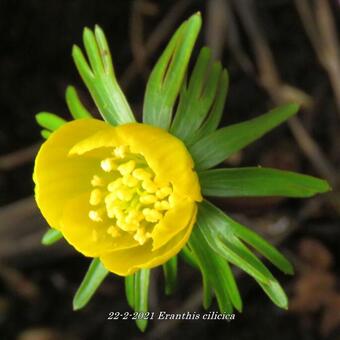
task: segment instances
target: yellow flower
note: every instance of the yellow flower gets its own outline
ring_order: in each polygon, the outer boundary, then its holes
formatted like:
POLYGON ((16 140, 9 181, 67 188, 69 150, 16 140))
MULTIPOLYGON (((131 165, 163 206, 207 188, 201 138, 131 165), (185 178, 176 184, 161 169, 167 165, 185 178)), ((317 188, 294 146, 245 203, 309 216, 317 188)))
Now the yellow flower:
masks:
POLYGON ((42 213, 51 227, 61 231, 66 240, 80 252, 89 257, 99 257, 106 268, 112 272, 124 276, 129 275, 141 268, 149 268, 162 264, 178 253, 188 240, 196 219, 197 203, 202 200, 197 174, 193 170, 194 164, 190 155, 182 142, 163 129, 144 124, 132 123, 113 127, 102 121, 91 119, 74 120, 62 126, 42 145, 35 162, 34 176, 36 201, 42 213))

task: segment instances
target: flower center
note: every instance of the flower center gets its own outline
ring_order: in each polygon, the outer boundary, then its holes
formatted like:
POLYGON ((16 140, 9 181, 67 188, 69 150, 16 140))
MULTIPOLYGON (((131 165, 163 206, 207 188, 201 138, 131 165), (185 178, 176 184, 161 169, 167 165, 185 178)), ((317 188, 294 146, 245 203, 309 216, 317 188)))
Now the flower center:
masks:
MULTIPOLYGON (((104 223, 108 226, 106 232, 114 238, 121 236, 125 233, 131 234, 136 241, 142 245, 151 237, 151 233, 155 225, 162 220, 167 210, 172 207, 173 203, 172 186, 170 183, 159 185, 155 182, 155 174, 148 165, 144 157, 140 154, 132 153, 127 146, 124 145, 113 148, 112 157, 104 158, 100 164, 102 172, 93 176, 91 183, 93 188, 90 195, 89 202, 93 207, 89 212, 89 217, 93 222, 104 223)), ((95 242, 99 238, 95 229, 92 236, 95 242)))

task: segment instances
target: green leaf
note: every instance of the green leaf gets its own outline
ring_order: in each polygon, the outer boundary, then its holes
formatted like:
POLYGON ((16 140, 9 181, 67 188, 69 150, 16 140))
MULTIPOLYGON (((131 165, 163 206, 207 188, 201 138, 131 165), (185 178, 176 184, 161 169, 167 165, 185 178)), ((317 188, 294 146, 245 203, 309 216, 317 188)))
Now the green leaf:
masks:
POLYGON ((44 139, 48 139, 51 134, 51 131, 44 129, 40 131, 41 135, 44 139))
POLYGON ((168 261, 163 265, 163 269, 165 280, 165 291, 166 295, 169 295, 173 293, 176 287, 177 281, 177 256, 174 256, 168 261))
POLYGON ((168 130, 171 122, 173 108, 182 84, 193 48, 201 26, 201 17, 199 12, 184 22, 177 30, 153 69, 148 80, 144 101, 143 114, 143 122, 152 125, 158 126, 168 130))
POLYGON ((206 308, 209 306, 211 297, 210 296, 209 290, 213 289, 215 293, 221 313, 225 312, 230 313, 232 312, 232 308, 231 299, 238 300, 239 296, 235 298, 235 296, 231 297, 229 284, 230 268, 226 265, 226 261, 213 251, 206 241, 200 228, 195 227, 189 240, 189 245, 198 260, 202 275, 204 290, 204 307, 206 308))
MULTIPOLYGON (((149 289, 150 273, 150 269, 141 269, 135 273, 135 288, 134 299, 135 297, 134 307, 136 312, 148 312, 148 297, 149 289)), ((143 332, 144 332, 147 326, 148 320, 146 319, 136 319, 136 323, 138 328, 143 332)))
POLYGON ((81 102, 75 88, 72 86, 68 86, 66 90, 66 94, 65 94, 67 106, 68 106, 70 112, 74 119, 91 118, 92 118, 92 116, 81 102))
POLYGON ((134 297, 135 291, 134 293, 135 287, 135 285, 134 274, 127 276, 123 279, 125 279, 125 291, 128 303, 131 308, 134 309, 134 303, 135 299, 134 297))
POLYGON ((256 250, 283 272, 287 274, 293 274, 294 271, 292 266, 288 260, 274 247, 269 243, 253 231, 245 227, 230 219, 230 224, 233 227, 235 235, 236 235, 245 242, 252 246, 256 250))
POLYGON ((114 71, 109 47, 103 31, 99 26, 95 26, 95 34, 88 28, 84 28, 83 39, 85 48, 91 67, 88 64, 80 48, 75 45, 73 46, 72 55, 77 68, 92 97, 104 119, 109 123, 113 125, 117 125, 136 121, 130 107, 123 93, 118 84, 114 71))
POLYGON ((49 246, 55 243, 60 240, 63 236, 61 232, 55 229, 48 229, 50 230, 46 231, 42 238, 41 243, 46 246, 49 246))
POLYGON ((41 112, 37 114, 36 113, 35 117, 38 124, 42 127, 48 130, 54 131, 67 122, 64 119, 60 117, 55 114, 47 112, 41 112))
POLYGON ((209 218, 215 226, 213 229, 217 229, 216 225, 220 226, 219 234, 226 235, 226 229, 228 233, 232 232, 236 236, 240 238, 250 245, 265 257, 279 269, 285 273, 292 274, 293 270, 292 266, 288 260, 274 247, 260 236, 250 229, 243 226, 229 217, 225 214, 219 209, 215 206, 207 201, 205 201, 200 204, 199 209, 201 215, 203 219, 209 218))
POLYGON ((254 233, 244 233, 245 228, 239 225, 235 227, 236 222, 233 221, 217 208, 204 200, 200 205, 197 220, 197 224, 202 233, 210 246, 216 253, 238 266, 255 279, 275 304, 282 308, 287 308, 288 301, 283 289, 267 268, 262 263, 237 237, 239 234, 257 250, 262 253, 277 266, 285 272, 292 273, 292 268, 289 262, 274 248, 258 236, 254 238, 254 233))
POLYGON ((187 140, 197 131, 208 114, 211 108, 218 89, 217 88, 222 70, 221 64, 218 62, 211 67, 211 52, 207 47, 202 48, 195 66, 192 73, 188 86, 184 83, 180 95, 179 104, 170 131, 173 134, 185 142, 187 140))
POLYGON ((226 197, 261 196, 274 196, 297 197, 309 197, 319 193, 325 192, 330 190, 328 183, 324 180, 313 177, 292 172, 266 168, 254 168, 240 168, 222 169, 206 170, 198 173, 203 194, 207 196, 226 197))
POLYGON ((253 119, 237 124, 222 128, 207 135, 191 146, 189 146, 189 150, 195 162, 196 168, 198 170, 202 170, 210 168, 218 164, 236 152, 240 150, 255 140, 260 138, 266 133, 286 120, 296 113, 298 109, 298 105, 294 104, 289 104, 277 108, 265 114, 253 119))
POLYGON ((270 281, 269 285, 266 285, 262 283, 257 281, 258 285, 259 284, 263 290, 272 301, 273 303, 279 307, 284 309, 288 309, 288 298, 280 284, 279 284, 277 280, 274 279, 270 281))
POLYGON ((198 268, 198 264, 197 260, 192 252, 188 247, 189 246, 184 246, 181 251, 180 254, 186 262, 190 265, 195 268, 198 268))
POLYGON ((228 73, 226 69, 224 69, 220 77, 218 85, 217 92, 212 108, 208 116, 202 125, 198 130, 193 133, 191 137, 189 137, 186 144, 191 145, 198 141, 200 139, 207 135, 216 130, 219 124, 222 117, 224 107, 229 87, 229 77, 228 73))
POLYGON ((98 258, 93 259, 85 276, 73 299, 73 309, 78 310, 82 308, 87 304, 98 288, 108 274, 108 270, 104 267, 98 258))

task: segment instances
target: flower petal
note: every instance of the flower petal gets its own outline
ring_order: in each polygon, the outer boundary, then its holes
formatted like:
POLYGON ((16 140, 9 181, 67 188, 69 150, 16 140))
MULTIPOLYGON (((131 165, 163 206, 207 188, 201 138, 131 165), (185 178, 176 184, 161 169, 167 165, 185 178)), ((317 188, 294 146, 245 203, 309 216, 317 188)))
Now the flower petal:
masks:
POLYGON ((110 271, 119 275, 124 276, 130 275, 141 268, 151 268, 159 265, 165 262, 169 259, 177 254, 181 250, 188 240, 195 222, 197 206, 195 204, 195 211, 191 220, 186 228, 173 237, 167 244, 155 251, 152 251, 152 243, 148 242, 143 246, 137 247, 132 251, 128 249, 126 250, 115 251, 101 254, 100 259, 105 267, 110 271))
POLYGON ((121 145, 129 145, 132 152, 141 153, 145 158, 151 169, 155 172, 157 181, 163 182, 172 182, 175 193, 189 197, 196 201, 201 201, 202 197, 200 191, 199 181, 197 175, 193 170, 194 164, 191 157, 184 144, 177 138, 173 136, 163 129, 145 124, 131 123, 105 129, 75 145, 70 152, 73 154, 83 154, 97 148, 121 145))
POLYGON ((82 159, 75 157, 69 157, 68 154, 73 145, 108 126, 105 122, 93 119, 83 119, 70 122, 62 126, 52 134, 46 142, 41 147, 36 158, 33 177, 35 184, 35 195, 37 203, 42 213, 51 227, 58 229, 60 228, 60 219, 64 205, 68 200, 87 190, 89 186, 90 177, 96 164, 88 159, 82 159))
POLYGON ((185 199, 181 199, 183 200, 176 203, 172 209, 168 210, 163 219, 155 226, 151 236, 153 239, 153 245, 152 252, 160 248, 174 236, 185 228, 195 216, 197 208, 195 210, 196 203, 191 200, 185 199))
POLYGON ((102 253, 106 251, 114 251, 131 248, 139 245, 139 243, 133 239, 131 235, 125 232, 119 237, 114 238, 106 232, 110 224, 106 221, 102 222, 93 222, 88 216, 88 212, 93 208, 89 203, 89 194, 82 194, 68 202, 64 209, 61 221, 61 231, 66 240, 75 248, 80 252, 86 256, 97 257, 102 253), (96 238, 92 237, 94 232, 96 233, 96 238))

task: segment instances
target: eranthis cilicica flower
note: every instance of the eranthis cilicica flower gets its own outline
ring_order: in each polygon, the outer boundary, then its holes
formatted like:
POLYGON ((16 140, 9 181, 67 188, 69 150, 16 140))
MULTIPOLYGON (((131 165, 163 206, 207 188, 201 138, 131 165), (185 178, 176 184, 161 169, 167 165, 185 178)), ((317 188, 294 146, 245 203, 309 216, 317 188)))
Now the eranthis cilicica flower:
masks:
MULTIPOLYGON (((128 304, 137 312, 148 312, 149 269, 162 264, 166 283, 166 294, 174 290, 177 277, 177 256, 179 252, 186 261, 201 272, 203 281, 203 306, 208 309, 215 294, 220 312, 231 313, 234 309, 242 311, 242 300, 230 264, 237 266, 250 275, 277 306, 287 308, 288 300, 281 286, 269 270, 248 246, 253 248, 283 272, 289 274, 294 273, 291 264, 278 250, 250 229, 232 219, 202 196, 211 197, 255 197, 268 196, 307 197, 330 190, 327 181, 291 172, 260 167, 211 169, 292 116, 299 110, 296 104, 283 105, 263 115, 241 123, 219 128, 229 84, 228 72, 217 62, 213 62, 210 50, 203 46, 189 78, 187 70, 190 58, 201 24, 199 12, 182 24, 175 33, 153 69, 147 82, 143 110, 143 123, 138 123, 116 79, 106 38, 100 27, 96 26, 94 32, 85 27, 83 38, 88 62, 78 46, 74 46, 72 54, 77 68, 105 122, 94 119, 81 102, 74 87, 68 86, 66 93, 66 102, 75 121, 68 122, 53 114, 44 112, 37 115, 37 121, 43 127, 42 134, 47 140, 42 146, 36 159, 34 174, 36 201, 51 228, 43 237, 43 243, 49 245, 63 237, 84 255, 94 258, 73 300, 74 310, 85 306, 109 271, 124 276, 128 304)), ((140 319, 135 321, 142 331, 146 328, 147 320, 140 319)))
POLYGON ((91 119, 82 119, 66 124, 56 131, 42 146, 36 158, 34 175, 36 200, 41 211, 51 227, 61 232, 67 241, 80 252, 87 256, 100 258, 105 267, 112 272, 124 276, 129 275, 141 268, 149 268, 162 264, 180 251, 187 241, 196 220, 197 202, 202 200, 197 174, 193 170, 194 165, 190 155, 185 146, 181 141, 164 130, 147 124, 132 123, 113 127, 102 121, 91 119))

